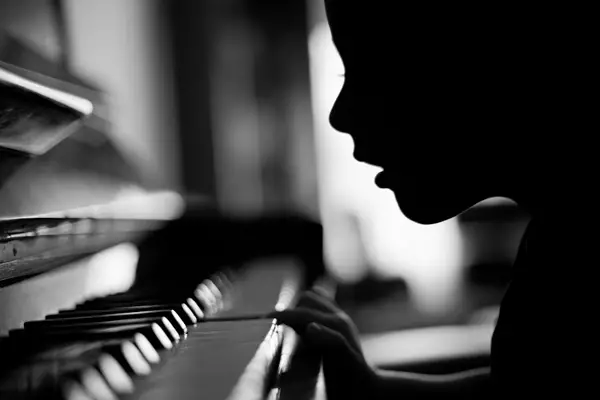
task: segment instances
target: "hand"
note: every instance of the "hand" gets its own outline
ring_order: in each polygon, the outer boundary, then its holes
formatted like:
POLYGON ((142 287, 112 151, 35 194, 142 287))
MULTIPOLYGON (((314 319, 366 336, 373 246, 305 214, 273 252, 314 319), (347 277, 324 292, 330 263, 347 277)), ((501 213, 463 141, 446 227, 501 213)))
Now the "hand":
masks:
POLYGON ((273 313, 273 317, 294 329, 307 345, 315 349, 321 354, 328 400, 363 398, 374 398, 374 392, 376 384, 376 374, 366 361, 363 354, 357 330, 348 315, 341 310, 334 302, 310 290, 303 295, 295 309, 282 311, 273 313))

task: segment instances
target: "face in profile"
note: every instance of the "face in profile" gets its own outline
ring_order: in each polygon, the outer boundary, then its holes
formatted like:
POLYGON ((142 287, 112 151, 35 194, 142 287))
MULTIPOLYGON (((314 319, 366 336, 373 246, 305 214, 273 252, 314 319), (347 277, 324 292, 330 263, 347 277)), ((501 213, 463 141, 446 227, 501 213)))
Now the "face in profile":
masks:
POLYGON ((331 112, 330 120, 333 127, 352 136, 355 146, 354 155, 357 160, 383 167, 383 172, 375 179, 378 186, 393 190, 402 212, 410 219, 423 224, 436 223, 452 217, 487 197, 503 195, 499 177, 517 158, 516 150, 531 121, 546 116, 537 114, 544 110, 540 98, 548 98, 544 72, 535 68, 531 60, 540 49, 540 42, 533 47, 531 34, 519 25, 521 21, 504 19, 499 15, 483 10, 476 19, 468 10, 441 10, 409 8, 402 6, 351 0, 326 0, 327 15, 334 43, 344 64, 344 84, 331 112))

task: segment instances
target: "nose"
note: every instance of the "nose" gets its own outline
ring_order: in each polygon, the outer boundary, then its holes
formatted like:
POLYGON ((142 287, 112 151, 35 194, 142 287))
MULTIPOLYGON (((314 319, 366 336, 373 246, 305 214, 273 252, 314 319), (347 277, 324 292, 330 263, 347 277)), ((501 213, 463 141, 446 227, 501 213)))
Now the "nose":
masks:
POLYGON ((329 118, 330 125, 336 130, 343 133, 349 133, 351 130, 353 125, 352 120, 352 113, 349 106, 350 106, 348 99, 345 93, 345 89, 343 87, 342 90, 335 101, 330 113, 329 118))

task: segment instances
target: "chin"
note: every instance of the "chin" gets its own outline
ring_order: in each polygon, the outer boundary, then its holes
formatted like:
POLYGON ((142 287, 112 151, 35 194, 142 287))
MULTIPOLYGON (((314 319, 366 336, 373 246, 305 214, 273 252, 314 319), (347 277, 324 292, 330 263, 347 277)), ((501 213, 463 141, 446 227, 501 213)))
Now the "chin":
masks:
POLYGON ((407 218, 416 223, 423 225, 432 225, 440 223, 449 220, 457 214, 452 214, 440 212, 437 211, 434 213, 430 211, 417 210, 410 208, 400 206, 400 210, 407 218))
POLYGON ((423 225, 432 225, 446 221, 458 215, 469 207, 452 206, 454 205, 444 206, 440 206, 440 204, 431 204, 427 201, 420 201, 417 199, 403 199, 396 196, 396 199, 400 209, 404 216, 416 223, 423 225))

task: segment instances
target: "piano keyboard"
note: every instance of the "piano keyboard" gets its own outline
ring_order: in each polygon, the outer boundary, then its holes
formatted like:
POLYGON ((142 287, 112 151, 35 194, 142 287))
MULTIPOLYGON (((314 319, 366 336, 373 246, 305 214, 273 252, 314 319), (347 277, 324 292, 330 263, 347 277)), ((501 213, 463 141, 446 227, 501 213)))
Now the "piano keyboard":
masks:
POLYGON ((85 301, 70 309, 63 309, 40 320, 25 322, 22 329, 11 330, 7 337, 0 338, 0 353, 4 356, 0 366, 0 399, 27 399, 32 398, 82 400, 135 399, 205 399, 252 398, 252 392, 259 398, 269 389, 276 374, 284 329, 265 315, 275 308, 285 308, 292 303, 299 288, 299 279, 293 268, 268 266, 263 268, 251 268, 237 277, 222 271, 203 281, 191 290, 182 289, 190 285, 138 288, 125 292, 85 301))

